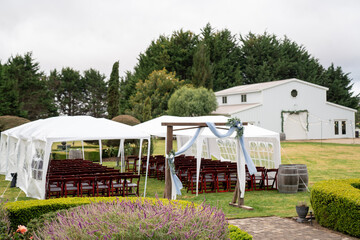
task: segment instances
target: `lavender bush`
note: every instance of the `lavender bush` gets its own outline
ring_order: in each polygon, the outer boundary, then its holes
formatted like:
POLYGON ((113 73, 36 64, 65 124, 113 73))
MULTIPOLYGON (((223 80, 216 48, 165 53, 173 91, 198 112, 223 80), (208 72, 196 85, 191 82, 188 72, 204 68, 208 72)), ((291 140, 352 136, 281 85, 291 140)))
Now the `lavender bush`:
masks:
POLYGON ((163 204, 162 200, 152 201, 146 200, 142 201, 138 200, 134 202, 118 199, 112 202, 102 202, 78 207, 58 214, 56 218, 51 222, 46 222, 43 228, 34 233, 34 239, 227 239, 229 232, 224 213, 222 211, 204 204, 199 206, 189 205, 185 207, 175 202, 168 204, 163 204))

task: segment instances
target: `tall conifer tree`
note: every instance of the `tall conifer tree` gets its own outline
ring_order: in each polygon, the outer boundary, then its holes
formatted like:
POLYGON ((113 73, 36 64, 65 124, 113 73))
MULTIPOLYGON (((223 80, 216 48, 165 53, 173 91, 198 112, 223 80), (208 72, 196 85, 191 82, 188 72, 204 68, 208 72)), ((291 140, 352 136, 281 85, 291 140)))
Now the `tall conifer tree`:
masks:
POLYGON ((211 78, 212 70, 208 49, 205 43, 200 43, 195 53, 193 58, 192 75, 192 83, 197 87, 205 87, 209 89, 213 89, 212 76, 211 78))
POLYGON ((119 102, 120 98, 119 91, 119 63, 118 61, 113 64, 113 66, 108 87, 108 109, 107 107, 108 114, 108 118, 111 119, 114 117, 119 115, 119 102))

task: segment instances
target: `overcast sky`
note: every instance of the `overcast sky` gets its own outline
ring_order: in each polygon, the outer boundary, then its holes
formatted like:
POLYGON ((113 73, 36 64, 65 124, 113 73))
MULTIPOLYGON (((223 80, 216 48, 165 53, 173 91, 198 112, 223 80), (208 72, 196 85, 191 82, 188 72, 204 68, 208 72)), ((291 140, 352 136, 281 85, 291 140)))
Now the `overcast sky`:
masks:
POLYGON ((181 29, 189 30, 198 34, 203 27, 209 22, 213 28, 220 30, 226 28, 234 34, 246 35, 250 31, 261 35, 265 31, 275 34, 280 37, 287 36, 297 43, 302 45, 327 68, 332 62, 343 69, 353 79, 355 92, 360 94, 360 0, 354 0, 298 0, 246 0, 176 0, 125 0, 104 0, 100 1, 86 0, 0 0, 0 59, 3 64, 11 55, 22 54, 32 51, 35 59, 40 63, 41 69, 47 73, 55 68, 59 70, 63 67, 71 67, 82 72, 90 68, 95 68, 109 77, 114 61, 120 60, 120 75, 124 75, 125 71, 132 70, 140 53, 145 51, 151 41, 158 38, 160 34, 170 35, 173 31, 181 29))

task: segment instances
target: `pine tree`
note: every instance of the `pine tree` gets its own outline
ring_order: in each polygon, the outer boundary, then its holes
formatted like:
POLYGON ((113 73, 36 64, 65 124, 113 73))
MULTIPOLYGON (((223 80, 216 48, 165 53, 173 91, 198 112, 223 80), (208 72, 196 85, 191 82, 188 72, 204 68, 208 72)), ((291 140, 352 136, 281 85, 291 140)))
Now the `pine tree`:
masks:
POLYGON ((59 73, 55 70, 52 71, 48 80, 50 86, 56 97, 56 103, 61 114, 71 116, 77 115, 81 115, 85 114, 84 98, 86 97, 85 84, 81 77, 80 72, 68 67, 65 68, 62 68, 61 72, 59 73))
POLYGON ((341 67, 335 67, 333 62, 326 71, 324 75, 324 79, 323 86, 330 88, 327 92, 327 99, 329 102, 333 102, 341 105, 356 109, 358 109, 359 105, 359 95, 354 96, 351 90, 353 85, 349 76, 342 71, 341 67))
POLYGON ((210 64, 210 59, 207 46, 203 43, 200 43, 195 53, 193 58, 192 75, 192 82, 195 87, 208 87, 206 88, 211 89, 213 88, 212 77, 211 78, 212 71, 211 62, 210 64))
POLYGON ((54 104, 54 100, 47 86, 46 78, 43 72, 40 71, 39 63, 35 62, 30 51, 23 56, 19 55, 9 58, 2 76, 5 80, 1 90, 5 99, 6 95, 8 99, 4 101, 3 105, 8 105, 12 109, 9 113, 19 116, 23 116, 31 120, 57 115, 57 110, 54 104))
POLYGON ((119 63, 118 61, 113 64, 113 66, 110 78, 108 85, 108 109, 107 107, 108 114, 108 118, 111 119, 114 117, 119 115, 119 105, 120 101, 119 90, 119 63))
POLYGON ((1 97, 0 106, 0 115, 6 115, 23 116, 27 115, 25 113, 21 111, 20 106, 19 97, 19 93, 17 89, 17 83, 14 79, 8 78, 7 73, 7 66, 0 63, 0 99, 1 97))
POLYGON ((104 81, 106 77, 98 71, 94 69, 91 69, 84 71, 82 78, 83 83, 84 81, 85 87, 84 110, 84 114, 89 115, 95 117, 104 117, 107 109, 106 106, 106 101, 107 91, 106 82, 104 81))
POLYGON ((125 77, 121 79, 120 84, 120 99, 119 114, 125 114, 132 110, 129 101, 130 97, 135 94, 136 90, 136 85, 137 81, 133 73, 129 71, 125 72, 125 77))

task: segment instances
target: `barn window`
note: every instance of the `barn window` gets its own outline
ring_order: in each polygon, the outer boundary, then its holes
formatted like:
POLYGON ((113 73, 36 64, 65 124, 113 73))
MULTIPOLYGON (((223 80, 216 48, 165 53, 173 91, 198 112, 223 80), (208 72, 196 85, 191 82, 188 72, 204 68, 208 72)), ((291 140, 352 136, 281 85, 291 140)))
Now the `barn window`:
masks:
POLYGON ((222 103, 225 104, 227 103, 227 96, 223 96, 222 99, 222 103))
POLYGON ((346 121, 342 121, 342 134, 345 135, 346 135, 346 121))
POLYGON ((295 89, 294 88, 291 92, 291 96, 294 97, 296 97, 298 94, 297 90, 295 89))
POLYGON ((241 102, 247 102, 247 95, 241 95, 241 102))
POLYGON ((335 135, 339 135, 339 121, 334 121, 334 125, 335 135))

